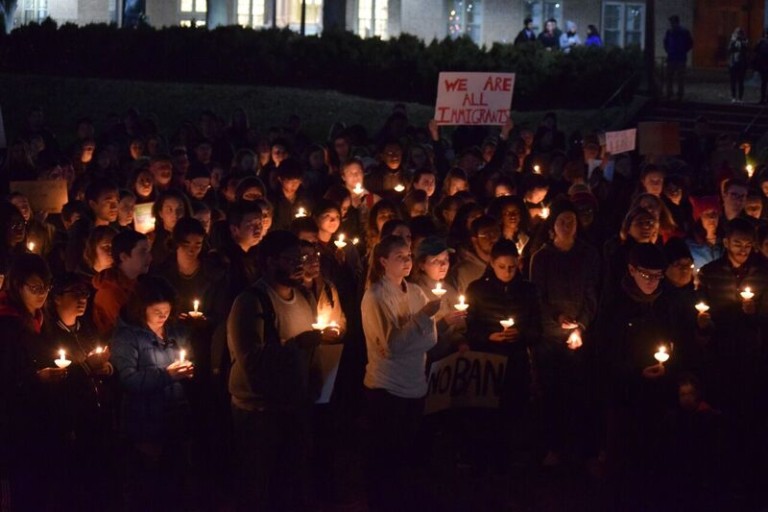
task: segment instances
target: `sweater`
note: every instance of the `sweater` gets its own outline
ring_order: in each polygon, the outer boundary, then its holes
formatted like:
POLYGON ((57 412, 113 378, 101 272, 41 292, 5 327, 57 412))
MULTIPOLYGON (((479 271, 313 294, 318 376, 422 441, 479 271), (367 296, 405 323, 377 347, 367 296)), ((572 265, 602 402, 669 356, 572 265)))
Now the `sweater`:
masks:
POLYGON ((126 304, 136 285, 136 280, 129 279, 117 268, 112 267, 94 276, 92 283, 96 291, 93 301, 93 322, 96 327, 98 334, 104 336, 109 335, 116 326, 121 308, 126 304))
POLYGON ((426 352, 437 343, 437 334, 434 320, 420 311, 427 302, 427 298, 418 286, 404 282, 400 288, 385 277, 371 285, 364 295, 361 306, 364 333, 368 355, 368 362, 365 373, 364 384, 368 389, 383 389, 396 396, 403 398, 420 398, 426 395, 427 388, 425 373, 426 352))

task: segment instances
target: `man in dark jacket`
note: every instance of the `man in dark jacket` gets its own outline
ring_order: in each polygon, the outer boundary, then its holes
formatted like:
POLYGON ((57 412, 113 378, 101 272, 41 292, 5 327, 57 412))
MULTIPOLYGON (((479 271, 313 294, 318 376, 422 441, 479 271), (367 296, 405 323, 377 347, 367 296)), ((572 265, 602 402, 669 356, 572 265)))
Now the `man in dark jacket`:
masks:
POLYGON ((524 28, 519 32, 514 41, 514 45, 521 45, 528 42, 536 42, 536 35, 533 29, 533 20, 529 17, 524 20, 524 28))
MULTIPOLYGON (((305 506, 307 474, 308 436, 308 392, 309 362, 315 347, 321 339, 319 331, 313 331, 313 309, 299 289, 303 282, 303 267, 299 239, 289 231, 274 231, 265 236, 260 245, 259 261, 265 276, 236 298, 227 322, 227 339, 232 365, 229 381, 234 425, 241 465, 241 510, 300 510, 305 506)), ((333 331, 326 331, 323 338, 333 337, 333 331)))
POLYGON ((681 26, 679 16, 674 15, 669 18, 670 28, 666 33, 664 40, 664 47, 667 54, 667 72, 666 95, 668 100, 672 99, 673 87, 673 83, 677 80, 677 100, 681 101, 684 94, 684 86, 687 58, 687 54, 693 47, 693 41, 690 32, 681 26))

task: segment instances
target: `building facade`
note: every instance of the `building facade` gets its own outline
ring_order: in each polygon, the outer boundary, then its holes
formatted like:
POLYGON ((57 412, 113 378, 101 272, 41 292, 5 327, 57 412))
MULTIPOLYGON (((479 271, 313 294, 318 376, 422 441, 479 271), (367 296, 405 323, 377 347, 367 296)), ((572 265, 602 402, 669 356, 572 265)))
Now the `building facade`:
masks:
MULTIPOLYGON (((20 24, 41 20, 49 16, 60 23, 70 22, 82 25, 93 22, 122 23, 127 5, 140 9, 148 23, 157 27, 177 25, 189 26, 238 24, 256 29, 277 26, 299 31, 302 25, 302 7, 304 11, 304 32, 308 35, 319 34, 325 26, 336 26, 366 37, 391 38, 407 32, 427 41, 467 35, 480 46, 512 42, 528 16, 538 32, 546 20, 553 17, 562 28, 567 20, 575 22, 583 40, 587 25, 596 25, 606 44, 615 46, 644 45, 648 10, 647 0, 20 0, 15 23, 20 24)), ((734 28, 740 26, 746 29, 752 42, 758 40, 765 26, 766 0, 654 0, 656 56, 664 56, 662 43, 670 15, 677 14, 694 35, 695 45, 691 62, 697 67, 715 67, 724 65, 728 40, 734 28)))

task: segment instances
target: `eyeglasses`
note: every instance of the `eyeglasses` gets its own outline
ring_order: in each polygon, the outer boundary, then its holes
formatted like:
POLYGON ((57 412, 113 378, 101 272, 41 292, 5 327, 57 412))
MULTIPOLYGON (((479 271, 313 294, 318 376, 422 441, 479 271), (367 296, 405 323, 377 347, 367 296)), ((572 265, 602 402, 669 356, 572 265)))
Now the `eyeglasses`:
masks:
POLYGON ((24 231, 26 227, 26 223, 24 222, 16 222, 10 226, 11 230, 16 231, 24 231))
POLYGON ((52 287, 51 285, 42 285, 25 283, 24 285, 31 293, 35 295, 40 296, 48 294, 52 287))

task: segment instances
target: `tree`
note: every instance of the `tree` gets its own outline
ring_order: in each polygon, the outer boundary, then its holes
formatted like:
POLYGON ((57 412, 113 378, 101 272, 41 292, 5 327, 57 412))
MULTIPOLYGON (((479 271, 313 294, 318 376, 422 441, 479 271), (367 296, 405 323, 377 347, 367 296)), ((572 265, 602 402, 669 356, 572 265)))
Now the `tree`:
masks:
POLYGON ((18 0, 0 0, 0 17, 2 15, 4 32, 9 35, 13 27, 13 22, 15 14, 18 4, 18 0))

